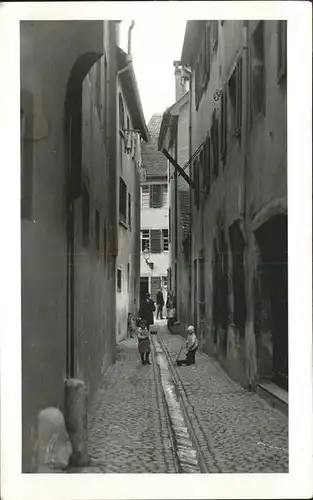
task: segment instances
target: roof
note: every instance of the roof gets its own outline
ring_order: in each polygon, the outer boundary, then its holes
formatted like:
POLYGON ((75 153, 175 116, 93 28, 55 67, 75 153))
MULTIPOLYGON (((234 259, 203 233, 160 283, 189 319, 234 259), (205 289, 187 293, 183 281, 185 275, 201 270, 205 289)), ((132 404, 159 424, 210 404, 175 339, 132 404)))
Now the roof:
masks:
POLYGON ((160 128, 162 120, 162 114, 153 114, 148 124, 148 128, 150 139, 148 143, 142 145, 142 160, 143 166, 146 170, 146 175, 151 177, 153 176, 158 177, 162 177, 167 176, 167 161, 165 157, 158 149, 158 140, 160 128))
POLYGON ((191 20, 187 21, 185 33, 181 58, 181 64, 187 66, 193 66, 193 61, 194 55, 202 38, 203 33, 201 27, 205 25, 205 20, 191 20))
POLYGON ((118 52, 117 59, 119 74, 118 73, 124 97, 128 107, 134 128, 140 131, 143 140, 147 142, 149 139, 149 134, 144 116, 143 110, 136 78, 132 62, 127 54, 121 49, 117 47, 118 52))

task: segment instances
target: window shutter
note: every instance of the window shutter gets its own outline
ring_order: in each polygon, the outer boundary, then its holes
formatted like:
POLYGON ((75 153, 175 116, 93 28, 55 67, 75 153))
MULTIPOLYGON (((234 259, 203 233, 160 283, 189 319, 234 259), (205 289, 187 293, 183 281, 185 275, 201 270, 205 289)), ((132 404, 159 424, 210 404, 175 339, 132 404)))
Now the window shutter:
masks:
POLYGON ((151 253, 160 253, 161 251, 161 230, 157 229, 158 230, 151 230, 151 238, 150 236, 151 242, 151 253))
POLYGON ((150 190, 148 185, 144 186, 142 186, 141 191, 141 204, 142 208, 147 208, 149 207, 150 199, 150 190))
POLYGON ((242 58, 240 58, 236 69, 236 134, 240 139, 241 134, 242 118, 242 58))
POLYGON ((154 185, 151 185, 150 188, 150 207, 153 208, 161 208, 162 206, 162 185, 156 185, 158 184, 154 185))

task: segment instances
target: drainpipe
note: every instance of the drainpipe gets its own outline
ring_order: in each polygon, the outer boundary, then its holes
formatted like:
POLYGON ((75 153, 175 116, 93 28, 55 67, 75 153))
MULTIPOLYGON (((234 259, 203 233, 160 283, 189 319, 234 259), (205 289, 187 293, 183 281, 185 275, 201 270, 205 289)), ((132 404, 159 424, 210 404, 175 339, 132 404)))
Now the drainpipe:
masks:
POLYGON ((131 32, 134 27, 135 23, 133 19, 132 21, 128 31, 128 53, 130 56, 131 52, 131 32))

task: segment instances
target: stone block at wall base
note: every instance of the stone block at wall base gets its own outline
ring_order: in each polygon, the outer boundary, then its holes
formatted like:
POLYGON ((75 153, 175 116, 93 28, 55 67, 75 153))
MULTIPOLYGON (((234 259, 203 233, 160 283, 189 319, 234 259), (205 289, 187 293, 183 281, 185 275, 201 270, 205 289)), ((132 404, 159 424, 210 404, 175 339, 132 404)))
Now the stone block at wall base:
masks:
POLYGON ((71 465, 82 466, 87 464, 88 457, 87 450, 87 392, 85 384, 81 380, 75 379, 67 379, 65 382, 65 416, 67 428, 73 448, 73 452, 71 458, 71 465))
POLYGON ((72 454, 72 446, 66 429, 64 417, 60 411, 56 408, 51 407, 41 411, 38 416, 37 452, 37 473, 48 473, 63 472, 68 466, 70 458, 72 454))

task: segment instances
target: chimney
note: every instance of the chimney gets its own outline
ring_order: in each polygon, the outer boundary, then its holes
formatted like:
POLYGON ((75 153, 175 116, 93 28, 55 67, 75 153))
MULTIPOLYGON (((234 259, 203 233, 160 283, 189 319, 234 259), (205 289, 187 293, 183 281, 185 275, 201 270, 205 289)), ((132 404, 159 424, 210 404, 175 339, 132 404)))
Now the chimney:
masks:
POLYGON ((182 78, 183 74, 183 70, 180 62, 175 60, 173 64, 175 68, 175 100, 178 101, 186 91, 186 83, 185 79, 182 78))

